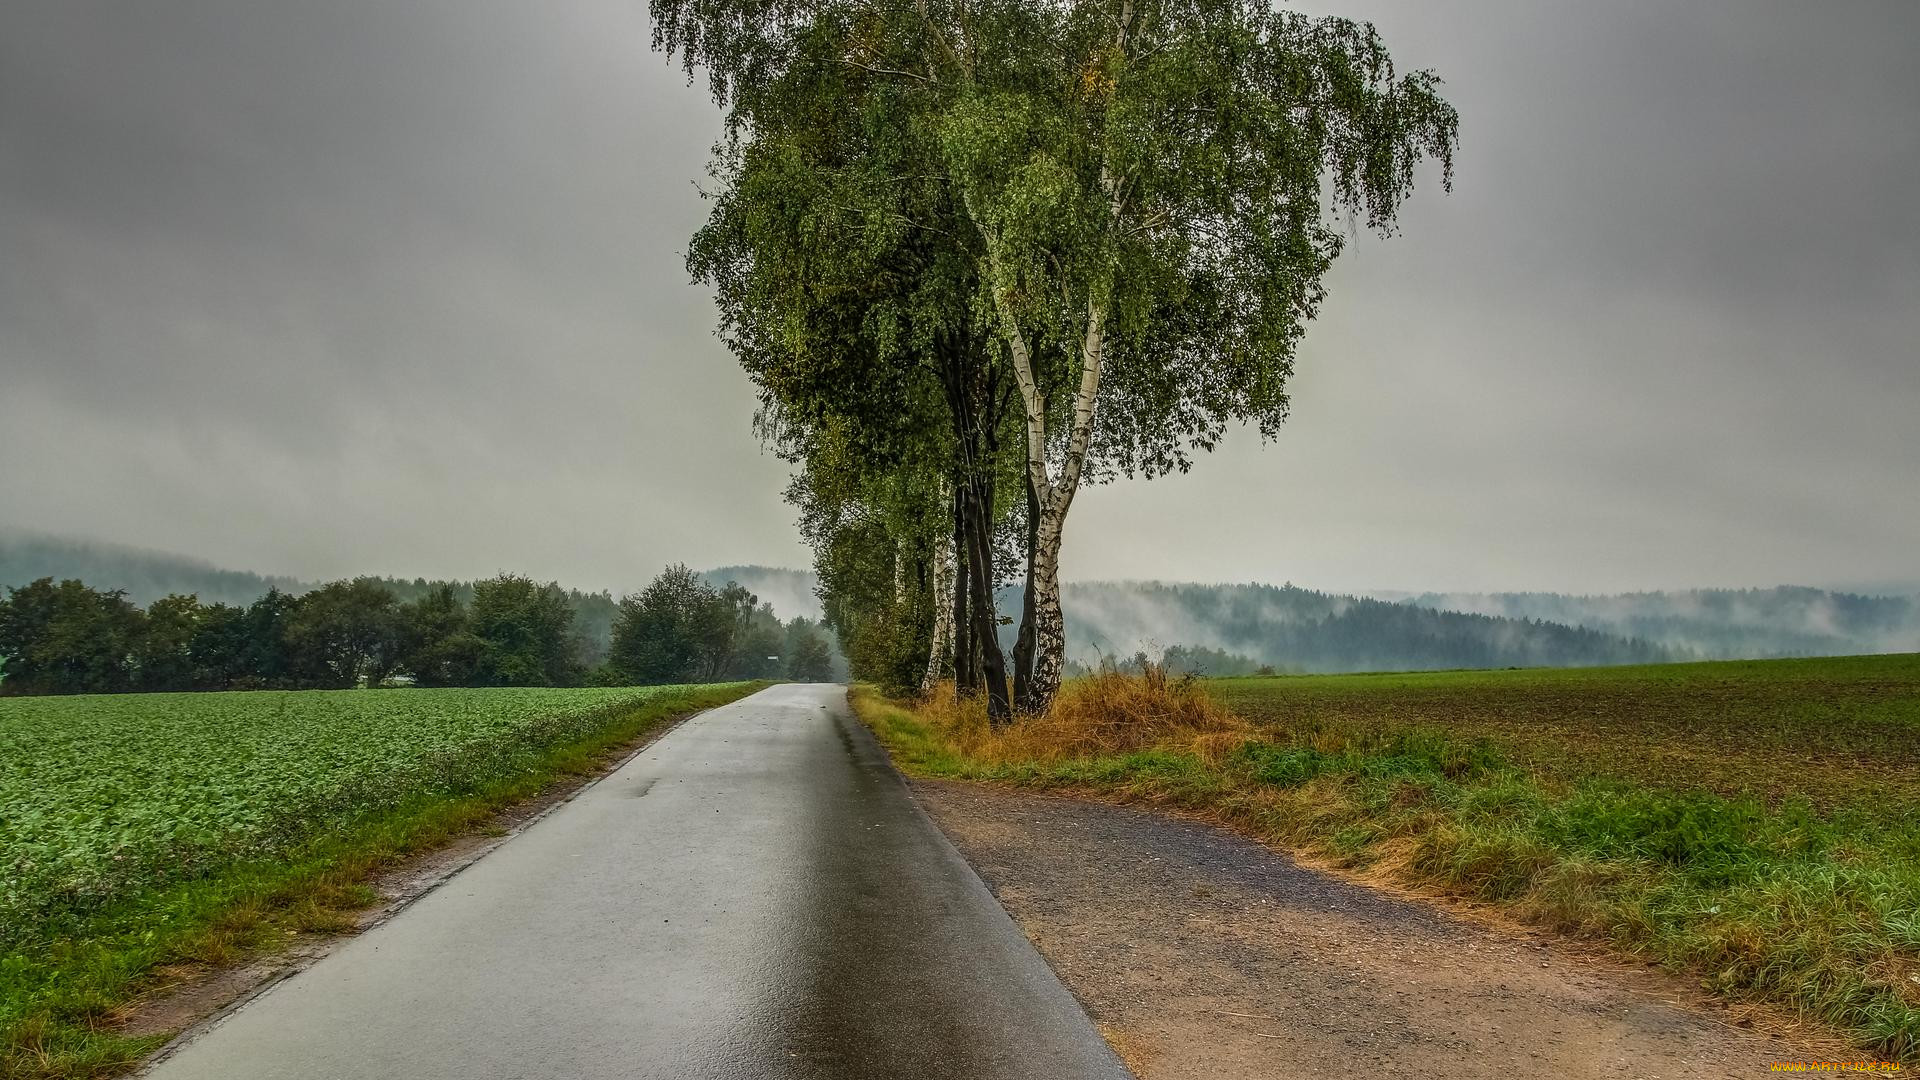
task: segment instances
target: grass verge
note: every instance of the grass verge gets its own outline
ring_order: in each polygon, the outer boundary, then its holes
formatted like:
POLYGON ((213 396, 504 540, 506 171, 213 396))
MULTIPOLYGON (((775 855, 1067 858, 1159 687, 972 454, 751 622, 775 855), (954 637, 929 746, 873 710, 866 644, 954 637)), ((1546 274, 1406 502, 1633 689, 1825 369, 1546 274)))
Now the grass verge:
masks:
POLYGON ((1328 714, 1298 728, 1263 725, 1216 704, 1199 685, 1108 674, 1065 687, 1053 715, 993 733, 980 709, 941 698, 923 706, 890 701, 863 687, 853 693, 856 708, 904 769, 913 774, 1082 791, 1142 803, 1199 811, 1264 840, 1423 889, 1489 903, 1521 919, 1692 974, 1727 999, 1783 1005, 1845 1031, 1865 1049, 1911 1065, 1920 1062, 1920 816, 1856 804, 1817 809, 1809 800, 1650 785, 1610 774, 1579 776, 1562 757, 1552 771, 1528 767, 1493 736, 1458 733, 1406 712, 1396 723, 1345 721, 1328 714))
POLYGON ((169 969, 222 967, 272 949, 295 933, 351 930, 357 913, 379 899, 368 883, 384 869, 485 826, 498 812, 535 797, 564 778, 590 776, 610 765, 621 749, 672 718, 735 701, 765 684, 754 683, 695 688, 662 695, 621 711, 593 735, 544 750, 513 775, 456 789, 420 794, 316 836, 278 857, 236 863, 202 877, 143 891, 52 927, 47 936, 0 952, 0 1078, 7 1080, 89 1080, 123 1073, 165 1042, 166 1036, 131 1038, 113 1031, 111 1017, 160 984, 169 969))

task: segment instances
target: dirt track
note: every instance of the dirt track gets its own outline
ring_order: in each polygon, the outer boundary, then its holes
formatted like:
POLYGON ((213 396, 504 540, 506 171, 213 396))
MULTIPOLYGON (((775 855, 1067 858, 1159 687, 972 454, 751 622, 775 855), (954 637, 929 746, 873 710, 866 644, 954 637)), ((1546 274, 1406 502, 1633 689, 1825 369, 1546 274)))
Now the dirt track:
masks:
POLYGON ((1322 1077, 1541 1077, 1602 1078, 1754 1077, 1776 1060, 1848 1060, 1846 1047, 1802 1035, 1769 1035, 1741 1027, 1732 1013, 1702 1005, 1683 980, 1587 955, 1547 938, 1476 922, 1301 866, 1283 855, 1208 825, 1104 804, 965 784, 918 782, 915 793, 1144 1080, 1322 1077))

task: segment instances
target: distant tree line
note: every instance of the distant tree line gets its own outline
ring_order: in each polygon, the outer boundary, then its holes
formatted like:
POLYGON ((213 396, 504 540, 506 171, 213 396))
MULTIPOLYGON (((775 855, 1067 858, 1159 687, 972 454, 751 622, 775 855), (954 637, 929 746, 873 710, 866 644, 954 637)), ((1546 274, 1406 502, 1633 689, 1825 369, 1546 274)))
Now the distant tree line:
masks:
POLYGON ((604 660, 589 663, 598 650, 578 625, 577 594, 512 573, 473 583, 401 583, 399 590, 373 577, 334 581, 299 595, 272 589, 249 604, 202 603, 191 594, 173 594, 140 608, 120 589, 96 589, 76 579, 43 578, 13 589, 0 602, 0 693, 15 695, 207 690, 345 688, 401 683, 429 686, 526 686, 627 685, 771 678, 824 682, 835 675, 832 648, 818 626, 800 617, 785 623, 748 591, 732 583, 717 589, 685 566, 670 566, 644 590, 613 605, 604 660))
POLYGON ((1241 654, 1202 646, 1175 645, 1165 648, 1157 661, 1145 650, 1137 650, 1129 659, 1106 653, 1094 666, 1070 659, 1068 670, 1071 676, 1081 676, 1104 669, 1139 675, 1155 665, 1174 676, 1236 677, 1301 673, 1296 667, 1262 662, 1241 654))
POLYGON ((732 582, 718 589, 682 564, 668 567, 640 593, 623 599, 612 628, 611 648, 604 670, 612 682, 640 684, 776 678, 806 682, 829 681, 834 675, 834 657, 827 637, 818 625, 798 616, 782 624, 770 605, 758 603, 754 594, 732 582))
POLYGON ((1255 674, 1266 664, 1278 671, 1321 672, 1471 668, 1556 667, 1655 663, 1689 658, 1655 642, 1537 619, 1495 617, 1315 591, 1289 585, 1090 582, 1067 584, 1063 593, 1072 628, 1072 655, 1084 665, 1109 666, 1137 648, 1152 652, 1171 641, 1164 660, 1170 671, 1223 675, 1255 674))

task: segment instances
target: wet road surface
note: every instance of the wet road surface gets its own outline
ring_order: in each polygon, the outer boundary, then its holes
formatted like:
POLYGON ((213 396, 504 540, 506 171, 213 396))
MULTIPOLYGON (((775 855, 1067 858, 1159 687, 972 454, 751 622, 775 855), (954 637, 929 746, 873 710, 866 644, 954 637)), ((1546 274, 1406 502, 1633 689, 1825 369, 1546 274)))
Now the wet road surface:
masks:
POLYGON ((483 1080, 680 1078, 1126 1078, 1076 1003, 962 859, 921 812, 866 731, 848 715, 841 687, 784 685, 691 719, 615 772, 383 924, 214 1024, 149 1072, 156 1080, 483 1080))

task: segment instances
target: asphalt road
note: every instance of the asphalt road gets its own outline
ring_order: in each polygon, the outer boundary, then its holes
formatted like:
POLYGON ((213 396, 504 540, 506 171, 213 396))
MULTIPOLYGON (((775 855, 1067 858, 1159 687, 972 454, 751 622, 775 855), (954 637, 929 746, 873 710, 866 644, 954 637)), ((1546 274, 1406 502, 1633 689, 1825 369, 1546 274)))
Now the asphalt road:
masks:
POLYGON ((849 717, 841 687, 782 685, 688 721, 612 774, 392 918, 207 1028, 150 1071, 157 1080, 465 1080, 690 1078, 1125 1078, 1127 1074, 1070 996, 977 877, 921 811, 863 727, 849 717))

